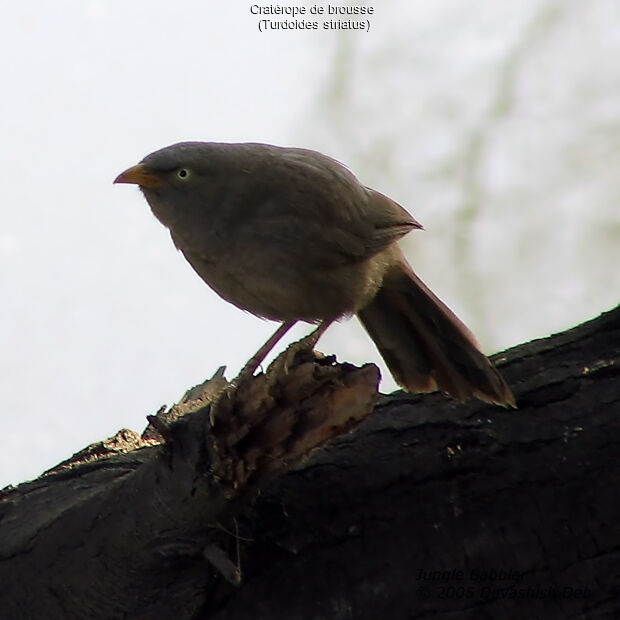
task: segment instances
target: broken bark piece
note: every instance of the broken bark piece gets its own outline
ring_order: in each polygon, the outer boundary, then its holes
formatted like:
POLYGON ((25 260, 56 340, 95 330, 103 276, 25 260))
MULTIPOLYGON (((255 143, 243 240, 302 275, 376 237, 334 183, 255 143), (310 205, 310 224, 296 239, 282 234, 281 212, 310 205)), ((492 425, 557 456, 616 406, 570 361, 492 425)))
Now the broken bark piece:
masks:
POLYGON ((275 375, 260 374, 219 399, 213 404, 210 416, 212 428, 206 439, 213 474, 221 485, 227 486, 231 492, 247 485, 260 485, 262 480, 290 467, 331 438, 352 429, 372 411, 376 402, 379 373, 377 367, 371 364, 359 368, 349 365, 335 365, 333 357, 309 358, 303 355, 295 359, 306 360, 291 366, 286 373, 275 375))

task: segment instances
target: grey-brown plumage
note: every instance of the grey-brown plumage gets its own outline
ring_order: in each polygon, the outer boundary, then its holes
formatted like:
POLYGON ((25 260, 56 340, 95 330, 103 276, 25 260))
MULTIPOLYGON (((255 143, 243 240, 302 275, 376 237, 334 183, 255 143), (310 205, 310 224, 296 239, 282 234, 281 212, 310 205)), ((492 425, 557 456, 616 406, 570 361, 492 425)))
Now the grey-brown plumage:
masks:
POLYGON ((297 320, 326 325, 344 316, 357 314, 400 385, 411 391, 430 391, 438 388, 462 401, 472 396, 497 404, 514 405, 514 399, 504 379, 480 351, 471 332, 414 274, 398 247, 397 240, 420 225, 402 207, 384 195, 360 184, 354 175, 338 162, 315 151, 251 143, 239 144, 185 142, 156 151, 118 177, 115 182, 138 183, 156 217, 169 229, 174 243, 205 282, 227 301, 256 315, 283 322, 282 334, 297 320))

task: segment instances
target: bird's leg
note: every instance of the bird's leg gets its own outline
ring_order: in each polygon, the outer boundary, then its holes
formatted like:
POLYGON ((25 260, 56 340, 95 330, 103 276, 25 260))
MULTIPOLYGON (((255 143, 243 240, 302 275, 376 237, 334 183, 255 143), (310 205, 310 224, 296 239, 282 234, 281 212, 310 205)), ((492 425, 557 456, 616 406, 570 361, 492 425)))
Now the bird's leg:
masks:
POLYGON ((293 320, 283 322, 267 341, 261 347, 248 361, 243 367, 237 376, 231 384, 238 385, 253 376, 255 371, 272 349, 285 334, 292 328, 297 321, 293 320))
POLYGON ((268 377, 276 376, 282 372, 287 373, 289 367, 294 360, 298 352, 305 350, 313 350, 320 338, 333 321, 331 320, 323 320, 311 333, 300 340, 292 343, 280 354, 273 361, 268 368, 266 373, 268 377))

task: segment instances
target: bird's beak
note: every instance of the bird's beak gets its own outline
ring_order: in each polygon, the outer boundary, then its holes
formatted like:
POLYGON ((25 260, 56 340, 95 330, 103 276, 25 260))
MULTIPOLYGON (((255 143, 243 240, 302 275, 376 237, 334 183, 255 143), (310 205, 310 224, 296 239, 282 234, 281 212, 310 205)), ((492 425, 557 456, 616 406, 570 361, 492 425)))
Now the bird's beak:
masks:
POLYGON ((118 175, 114 181, 114 183, 119 183, 136 184, 141 187, 152 188, 158 187, 162 184, 162 180, 157 176, 149 171, 143 164, 137 164, 118 175))

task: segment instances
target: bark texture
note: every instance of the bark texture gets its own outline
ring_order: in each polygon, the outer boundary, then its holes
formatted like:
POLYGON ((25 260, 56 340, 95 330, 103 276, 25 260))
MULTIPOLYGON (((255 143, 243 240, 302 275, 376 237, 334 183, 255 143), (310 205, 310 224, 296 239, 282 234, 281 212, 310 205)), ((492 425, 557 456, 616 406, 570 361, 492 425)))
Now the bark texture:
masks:
POLYGON ((517 399, 518 410, 506 410, 475 401, 461 406, 437 394, 419 396, 400 393, 380 398, 372 415, 362 422, 375 403, 376 369, 334 365, 330 359, 298 363, 286 378, 270 381, 260 376, 214 410, 209 407, 209 386, 189 393, 186 401, 159 415, 143 439, 128 431, 81 453, 37 480, 5 491, 0 504, 0 578, 2 618, 65 618, 366 619, 620 618, 620 312, 618 308, 572 330, 516 347, 496 359, 517 399), (168 436, 162 445, 157 428, 168 436), (303 458, 329 439, 328 445, 303 458))

